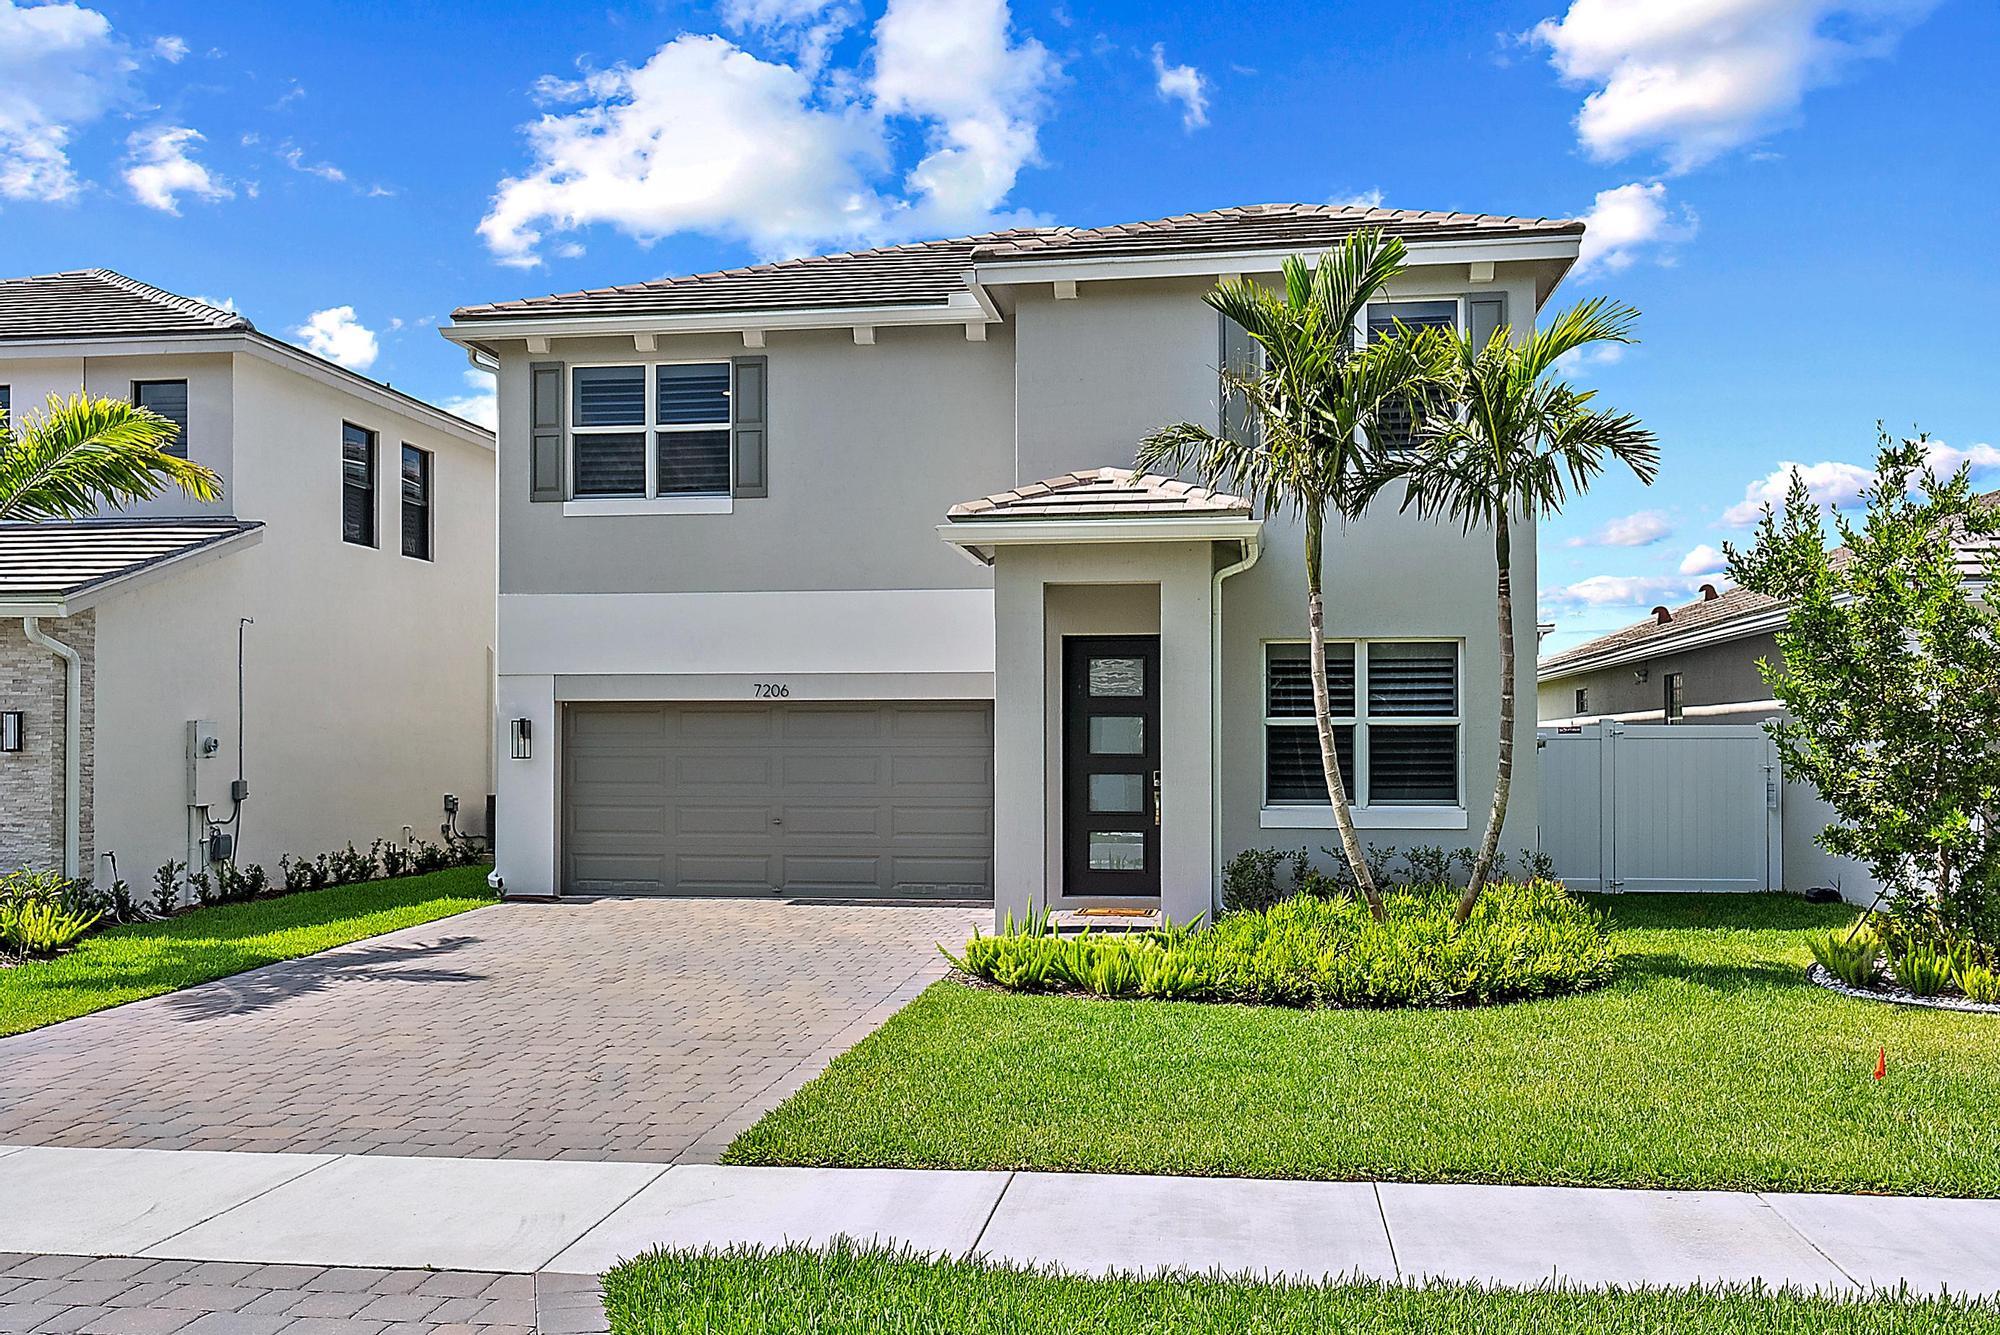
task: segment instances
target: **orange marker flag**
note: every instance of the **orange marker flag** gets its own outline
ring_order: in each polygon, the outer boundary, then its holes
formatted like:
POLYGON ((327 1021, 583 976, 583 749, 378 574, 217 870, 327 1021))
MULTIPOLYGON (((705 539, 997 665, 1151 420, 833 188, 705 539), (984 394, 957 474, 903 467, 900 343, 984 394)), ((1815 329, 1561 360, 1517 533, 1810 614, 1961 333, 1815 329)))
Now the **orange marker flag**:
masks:
POLYGON ((1884 1079, 1886 1075, 1886 1046, 1879 1051, 1878 1061, 1873 1074, 1873 1078, 1878 1081, 1884 1079))

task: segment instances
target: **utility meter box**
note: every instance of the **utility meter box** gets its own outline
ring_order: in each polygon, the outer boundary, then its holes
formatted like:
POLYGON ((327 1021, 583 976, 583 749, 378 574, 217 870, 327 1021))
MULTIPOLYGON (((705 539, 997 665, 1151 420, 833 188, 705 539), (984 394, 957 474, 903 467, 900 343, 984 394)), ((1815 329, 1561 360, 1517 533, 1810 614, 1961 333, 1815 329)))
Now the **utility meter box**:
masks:
POLYGON ((213 721, 191 720, 186 725, 187 784, 188 804, 195 807, 223 807, 228 805, 231 775, 224 756, 219 728, 213 721))

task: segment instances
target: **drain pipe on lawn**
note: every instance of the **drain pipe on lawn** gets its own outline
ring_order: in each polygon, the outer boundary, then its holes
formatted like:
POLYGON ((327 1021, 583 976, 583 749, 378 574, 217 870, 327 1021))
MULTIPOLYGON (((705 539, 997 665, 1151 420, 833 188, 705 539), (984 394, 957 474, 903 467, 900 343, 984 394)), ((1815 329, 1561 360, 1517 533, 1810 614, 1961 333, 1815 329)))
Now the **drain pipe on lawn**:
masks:
POLYGON ((80 877, 81 827, 81 722, 82 660, 77 649, 49 636, 40 629, 38 616, 28 615, 22 617, 23 633, 29 641, 49 651, 64 662, 66 681, 64 714, 63 835, 63 874, 67 880, 80 877))
POLYGON ((1212 920, 1219 905, 1223 863, 1222 822, 1223 810, 1222 693, 1222 587, 1225 580, 1254 566, 1261 556, 1261 536, 1244 539, 1242 560, 1214 572, 1211 591, 1211 816, 1214 845, 1214 863, 1210 915, 1212 920))

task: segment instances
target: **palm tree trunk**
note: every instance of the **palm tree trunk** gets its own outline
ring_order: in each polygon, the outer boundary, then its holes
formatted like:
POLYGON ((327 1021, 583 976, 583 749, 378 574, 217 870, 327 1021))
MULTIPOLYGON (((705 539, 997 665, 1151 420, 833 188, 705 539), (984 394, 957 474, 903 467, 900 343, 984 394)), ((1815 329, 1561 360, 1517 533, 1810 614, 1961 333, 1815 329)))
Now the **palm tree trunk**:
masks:
POLYGON ((1359 890, 1376 922, 1384 919, 1385 911, 1355 828, 1340 771, 1336 743, 1331 722, 1331 706, 1326 663, 1321 555, 1324 517, 1320 512, 1307 510, 1305 539, 1308 585, 1310 672, 1314 695, 1315 719, 1325 779, 1342 848, 1359 890))
POLYGON ((1501 673, 1500 694, 1498 758, 1493 801, 1486 829, 1454 919, 1457 924, 1466 922, 1477 903, 1494 863, 1510 797, 1516 726, 1516 658, 1511 570, 1511 540, 1507 509, 1503 503, 1497 514, 1494 541, 1495 547, 1500 669, 1501 673))

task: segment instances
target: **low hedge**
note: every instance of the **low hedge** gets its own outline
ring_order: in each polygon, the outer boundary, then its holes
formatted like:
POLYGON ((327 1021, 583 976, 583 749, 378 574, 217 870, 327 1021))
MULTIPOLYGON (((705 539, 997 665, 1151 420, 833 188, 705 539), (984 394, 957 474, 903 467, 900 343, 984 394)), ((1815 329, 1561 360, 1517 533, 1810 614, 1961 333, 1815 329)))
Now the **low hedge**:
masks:
POLYGON ((1264 909, 1227 914, 1211 927, 1116 935, 1056 936, 1044 917, 994 936, 974 935, 961 956, 946 955, 966 975, 1013 991, 1090 993, 1098 996, 1321 1007, 1457 1007, 1579 992, 1607 983, 1615 969, 1607 918, 1574 900, 1554 882, 1536 881, 1489 886, 1464 926, 1452 923, 1459 892, 1446 886, 1385 895, 1386 920, 1377 923, 1361 900, 1294 898, 1264 909))

